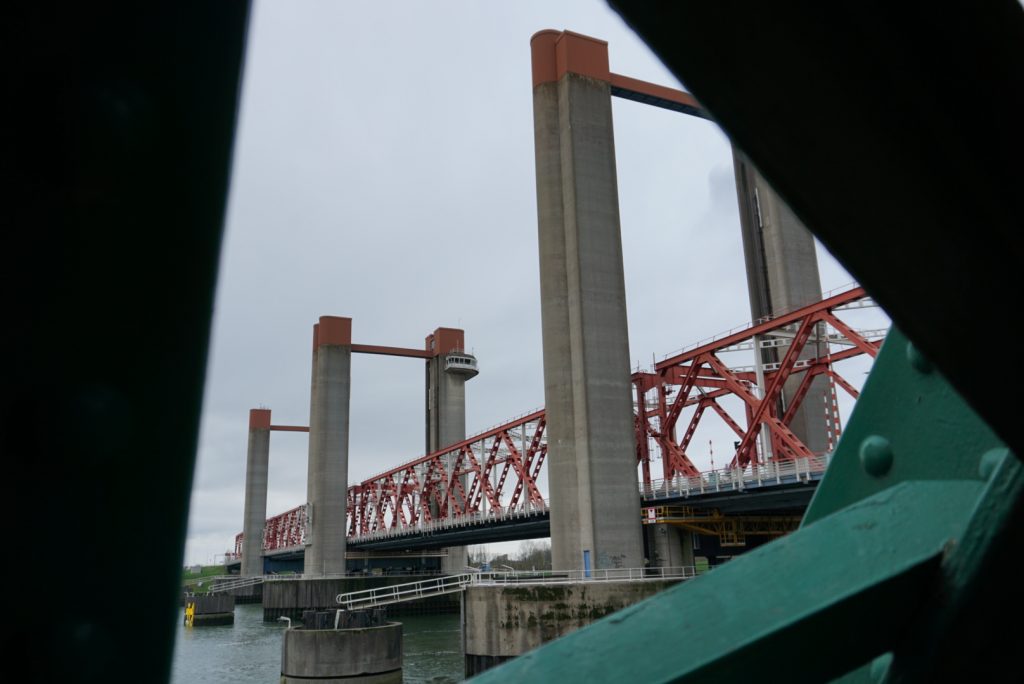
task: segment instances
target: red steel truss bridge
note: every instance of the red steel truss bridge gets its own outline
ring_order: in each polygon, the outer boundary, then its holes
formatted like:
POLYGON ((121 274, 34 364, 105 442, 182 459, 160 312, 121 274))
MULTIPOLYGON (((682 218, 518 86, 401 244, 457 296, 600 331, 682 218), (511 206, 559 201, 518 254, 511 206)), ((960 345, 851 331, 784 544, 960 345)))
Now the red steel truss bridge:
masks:
MULTIPOLYGON (((829 296, 814 304, 728 332, 667 357, 648 370, 633 372, 637 459, 641 506, 687 501, 729 512, 804 507, 827 465, 828 453, 813 453, 789 428, 815 378, 823 375, 829 383, 828 403, 819 410, 832 446, 841 432, 836 395, 839 389, 856 400, 859 391, 837 370, 838 363, 864 354, 875 358, 886 330, 856 330, 841 319, 844 312, 874 305, 860 287, 829 296), (735 435, 735 448, 726 468, 700 472, 687 455, 699 426, 708 419, 722 421, 735 435), (728 365, 721 357, 732 352, 774 349, 776 360, 745 366, 728 365), (661 461, 661 478, 652 477, 652 462, 661 461)), ((371 549, 432 547, 548 536, 548 502, 545 498, 546 421, 540 408, 450 446, 389 469, 348 488, 347 525, 349 547, 371 549)), ((306 534, 306 507, 302 505, 266 520, 263 549, 269 554, 301 550, 306 534)), ((236 536, 236 554, 241 552, 242 534, 236 536)))

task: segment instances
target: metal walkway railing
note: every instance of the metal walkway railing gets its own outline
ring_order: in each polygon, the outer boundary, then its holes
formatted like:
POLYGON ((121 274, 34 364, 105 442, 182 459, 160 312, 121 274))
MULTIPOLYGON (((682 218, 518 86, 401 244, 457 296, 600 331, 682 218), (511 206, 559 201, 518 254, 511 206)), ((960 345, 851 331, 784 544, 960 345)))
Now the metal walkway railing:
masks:
POLYGON ((648 488, 641 484, 640 493, 644 504, 667 498, 682 498, 719 492, 740 491, 815 481, 820 480, 828 466, 830 455, 825 455, 754 465, 749 465, 745 468, 726 468, 706 472, 694 477, 677 477, 669 480, 655 479, 648 488))
POLYGON ((494 572, 453 575, 353 592, 338 594, 335 601, 348 610, 362 610, 434 596, 461 592, 471 586, 520 585, 541 585, 586 582, 634 582, 670 579, 686 580, 698 576, 694 566, 682 567, 602 569, 598 570, 494 572))
POLYGON ((223 574, 221 575, 211 575, 195 577, 183 582, 183 586, 188 589, 209 584, 214 584, 221 581, 236 579, 238 576, 223 574))
POLYGON ((367 609, 422 598, 460 592, 472 583, 473 575, 461 574, 418 581, 341 594, 336 597, 336 602, 348 610, 367 609))
POLYGON ((265 577, 260 576, 254 577, 239 578, 228 581, 215 582, 211 586, 207 593, 211 594, 231 591, 242 588, 249 587, 261 584, 265 581, 265 577))

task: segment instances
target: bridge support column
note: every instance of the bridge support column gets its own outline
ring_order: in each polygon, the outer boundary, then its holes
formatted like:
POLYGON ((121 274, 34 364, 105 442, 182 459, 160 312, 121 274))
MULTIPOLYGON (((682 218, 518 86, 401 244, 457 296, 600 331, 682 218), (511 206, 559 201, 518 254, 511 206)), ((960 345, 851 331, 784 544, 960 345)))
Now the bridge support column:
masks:
POLYGON ((313 576, 345 574, 347 477, 348 457, 351 360, 351 318, 322 316, 317 329, 315 346, 316 372, 311 404, 308 479, 310 529, 307 540, 304 573, 313 576))
POLYGON ((617 193, 607 43, 568 32, 542 31, 531 38, 544 361, 553 562, 556 569, 638 567, 643 562, 636 469, 624 279, 617 193))
POLYGON ((675 526, 663 523, 658 523, 644 526, 648 539, 648 546, 650 550, 649 567, 691 567, 695 566, 692 538, 690 533, 675 526))
POLYGON ((313 484, 312 455, 316 450, 316 435, 312 428, 312 418, 315 411, 317 395, 318 356, 319 322, 313 325, 312 360, 310 391, 310 402, 309 421, 310 431, 308 435, 308 455, 309 453, 307 480, 307 503, 313 501, 313 484))
POLYGON ((249 430, 246 475, 241 566, 240 573, 242 577, 263 576, 263 550, 264 528, 266 519, 271 411, 267 409, 251 409, 249 417, 249 430))
MULTIPOLYGON (((814 240, 808 230, 744 155, 734 148, 734 164, 752 319, 757 319, 803 307, 821 299, 821 287, 814 240)), ((812 452, 820 453, 828 450, 827 417, 831 418, 831 403, 827 402, 828 380, 824 375, 814 379, 789 427, 812 452)), ((762 364, 781 361, 788 347, 760 350, 762 364)), ((826 345, 811 340, 799 358, 813 358, 826 352, 826 345)), ((783 390, 784 403, 788 403, 798 389, 803 375, 798 375, 787 382, 783 390)))
MULTIPOLYGON (((426 453, 430 453, 447 446, 464 440, 466 436, 465 419, 465 383, 478 374, 475 357, 465 352, 464 330, 442 327, 426 338, 426 350, 435 354, 426 361, 426 395, 425 399, 426 431, 426 453)), ((447 548, 448 554, 442 562, 442 572, 446 574, 457 574, 465 571, 468 560, 466 546, 447 548)), ((438 514, 436 503, 432 503, 432 514, 438 514)), ((463 488, 467 487, 464 477, 463 488)))

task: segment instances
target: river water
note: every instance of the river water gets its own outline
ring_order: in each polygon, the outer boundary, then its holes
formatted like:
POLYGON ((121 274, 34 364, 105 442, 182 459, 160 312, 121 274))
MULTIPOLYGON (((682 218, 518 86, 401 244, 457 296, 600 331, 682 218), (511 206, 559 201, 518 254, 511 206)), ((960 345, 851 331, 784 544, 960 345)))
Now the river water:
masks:
MULTIPOLYGON (((235 606, 235 623, 229 626, 184 627, 180 618, 172 668, 171 684, 225 684, 256 682, 277 683, 280 677, 281 634, 285 627, 284 622, 264 623, 262 617, 262 606, 258 604, 244 604, 235 606)), ((405 684, 452 684, 463 680, 463 662, 458 614, 403 616, 395 619, 403 623, 403 675, 405 684)))

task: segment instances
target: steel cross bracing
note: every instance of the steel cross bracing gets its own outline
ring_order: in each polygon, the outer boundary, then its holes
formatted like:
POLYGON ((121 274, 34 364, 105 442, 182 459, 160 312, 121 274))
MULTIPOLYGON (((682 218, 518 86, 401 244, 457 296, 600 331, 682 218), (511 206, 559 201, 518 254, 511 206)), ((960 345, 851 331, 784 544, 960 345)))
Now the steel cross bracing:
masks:
MULTIPOLYGON (((813 454, 788 427, 814 379, 821 374, 830 379, 830 410, 821 407, 830 441, 835 444, 841 429, 833 395, 837 386, 856 399, 859 391, 836 370, 835 363, 864 354, 876 356, 884 330, 857 331, 838 317, 837 312, 861 308, 870 301, 861 288, 854 288, 769 320, 763 320, 662 360, 650 371, 634 372, 636 451, 641 491, 645 499, 657 499, 663 491, 690 493, 720 487, 722 478, 759 487, 795 465, 794 473, 819 474, 824 468, 823 454, 813 454), (738 445, 727 468, 718 473, 700 473, 687 454, 698 428, 711 415, 734 431, 738 445), (760 385, 755 368, 726 365, 720 356, 730 351, 777 348, 782 360, 763 364, 760 385), (742 402, 744 416, 732 416, 720 400, 734 396, 742 402), (757 453, 757 440, 764 429, 772 446, 770 458, 757 453), (801 379, 787 406, 781 402, 783 387, 793 378, 801 379), (651 461, 662 460, 661 477, 652 477, 651 461), (821 349, 820 355, 808 357, 806 349, 821 349)), ((347 532, 353 540, 442 527, 449 523, 476 524, 547 512, 547 504, 538 485, 547 452, 544 410, 537 410, 468 439, 376 475, 348 488, 347 532)), ((263 545, 267 552, 303 546, 306 530, 306 507, 302 505, 267 520, 263 545)), ((236 552, 241 553, 241 535, 236 536, 236 552)))
MULTIPOLYGON (((655 364, 651 372, 635 372, 632 377, 635 395, 637 436, 637 454, 644 482, 651 481, 650 463, 656 455, 661 457, 664 479, 696 476, 697 470, 686 453, 708 408, 736 434, 738 445, 731 458, 731 466, 743 468, 767 460, 785 460, 816 456, 788 428, 815 377, 824 375, 855 399, 859 392, 834 369, 837 362, 864 354, 875 357, 885 330, 857 331, 838 317, 837 311, 860 308, 859 303, 869 301, 862 288, 857 287, 788 313, 758 323, 680 353, 655 364), (728 351, 778 348, 782 360, 761 365, 761 383, 755 366, 736 367, 725 364, 720 356, 728 351), (745 415, 737 420, 719 401, 726 397, 740 398, 745 415), (766 430, 771 446, 771 456, 758 455, 756 441, 762 430, 766 430), (791 378, 800 378, 800 384, 783 407, 783 389, 791 378), (687 421, 680 425, 685 409, 691 409, 687 421)), ((822 419, 828 421, 828 434, 834 438, 837 429, 835 412, 822 407, 822 419)))
MULTIPOLYGON (((302 505, 267 519, 264 529, 264 537, 263 548, 267 551, 272 551, 303 546, 306 536, 306 506, 302 505)), ((235 548, 233 556, 237 558, 241 558, 243 534, 239 532, 235 539, 235 548)))
POLYGON ((349 488, 348 533, 352 537, 405 527, 417 527, 435 520, 470 515, 483 517, 500 515, 518 509, 547 509, 537 482, 547 451, 544 412, 539 410, 471 438, 382 473, 349 488))

